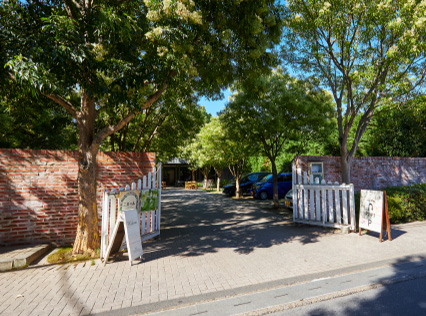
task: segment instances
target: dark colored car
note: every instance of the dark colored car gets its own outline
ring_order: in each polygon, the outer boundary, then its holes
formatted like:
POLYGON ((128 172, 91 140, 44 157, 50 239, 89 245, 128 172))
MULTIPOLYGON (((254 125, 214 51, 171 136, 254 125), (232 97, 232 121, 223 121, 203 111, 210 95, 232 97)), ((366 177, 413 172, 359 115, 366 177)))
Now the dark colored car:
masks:
MULTIPOLYGON (((263 180, 257 183, 253 184, 252 189, 252 194, 254 198, 260 199, 264 200, 269 198, 270 200, 273 196, 273 191, 272 174, 263 179, 263 180)), ((279 198, 283 198, 290 189, 292 189, 292 173, 279 173, 277 181, 278 191, 279 198)))
POLYGON ((293 200, 292 189, 290 189, 287 193, 284 198, 285 206, 286 207, 290 209, 293 209, 293 200))
MULTIPOLYGON (((251 189, 253 184, 260 181, 266 176, 270 175, 270 173, 267 173, 259 172, 257 173, 251 173, 245 176, 240 179, 240 193, 243 195, 248 195, 251 193, 251 189)), ((234 182, 232 183, 224 186, 223 193, 231 196, 235 195, 236 187, 236 183, 234 182)))

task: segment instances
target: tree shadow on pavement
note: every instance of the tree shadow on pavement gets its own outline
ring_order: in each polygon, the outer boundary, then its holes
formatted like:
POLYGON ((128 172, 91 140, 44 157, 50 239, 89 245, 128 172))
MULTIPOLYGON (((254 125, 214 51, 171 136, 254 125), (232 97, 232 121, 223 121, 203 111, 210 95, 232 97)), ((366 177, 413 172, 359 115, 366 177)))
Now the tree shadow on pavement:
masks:
POLYGON ((311 227, 307 226, 302 229, 295 227, 291 220, 279 214, 268 211, 259 207, 252 203, 244 203, 221 195, 190 191, 178 190, 169 190, 162 195, 161 240, 144 243, 144 259, 148 261, 171 255, 192 256, 199 256, 204 254, 217 252, 221 248, 229 248, 240 254, 249 254, 256 248, 265 248, 284 243, 295 241, 305 244, 317 242, 319 237, 330 233, 330 230, 317 227, 311 227))
POLYGON ((399 259, 391 265, 394 271, 392 277, 380 280, 377 283, 376 289, 353 294, 349 296, 345 296, 303 307, 275 314, 276 315, 299 315, 322 316, 353 315, 377 316, 416 315, 426 315, 426 273, 424 270, 426 256, 407 256, 399 259), (407 267, 411 269, 407 274, 407 267))

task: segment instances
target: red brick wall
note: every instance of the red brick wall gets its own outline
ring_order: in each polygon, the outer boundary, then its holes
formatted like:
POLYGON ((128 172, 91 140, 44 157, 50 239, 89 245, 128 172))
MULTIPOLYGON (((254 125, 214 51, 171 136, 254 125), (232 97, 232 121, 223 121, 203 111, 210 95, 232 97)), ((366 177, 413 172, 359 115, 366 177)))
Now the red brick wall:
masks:
MULTIPOLYGON (((426 182, 426 158, 381 157, 354 157, 351 170, 351 180, 354 185, 355 191, 363 189, 380 189, 392 186, 401 186, 426 182)), ((302 168, 302 171, 308 171, 308 162, 323 162, 324 176, 326 181, 337 182, 341 183, 341 178, 340 157, 322 156, 298 156, 295 160, 298 166, 302 168)))
MULTIPOLYGON (((0 246, 34 243, 52 243, 56 245, 68 245, 74 242, 77 223, 78 206, 77 185, 77 167, 78 151, 73 151, 0 149, 0 246)), ((117 188, 136 181, 155 167, 155 153, 131 153, 99 152, 97 158, 97 193, 98 213, 100 221, 102 193, 105 189, 117 188)))

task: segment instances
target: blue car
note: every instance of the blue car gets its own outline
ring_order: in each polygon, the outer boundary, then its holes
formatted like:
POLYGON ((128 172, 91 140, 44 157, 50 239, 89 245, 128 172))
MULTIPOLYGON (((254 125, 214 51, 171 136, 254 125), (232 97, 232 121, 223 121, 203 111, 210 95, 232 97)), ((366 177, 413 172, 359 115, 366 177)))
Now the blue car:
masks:
MULTIPOLYGON (((251 193, 254 198, 265 200, 269 198, 270 200, 273 196, 273 190, 272 175, 266 177, 261 181, 253 184, 251 193)), ((292 187, 292 173, 279 173, 277 181, 278 191, 279 198, 284 198, 286 194, 292 187)))
MULTIPOLYGON (((241 195, 250 195, 251 189, 253 184, 259 181, 260 181, 266 176, 270 175, 270 173, 260 172, 256 172, 258 173, 251 173, 241 178, 240 183, 240 191, 241 195)), ((224 185, 223 193, 228 195, 231 196, 235 195, 236 187, 236 183, 234 182, 230 184, 225 186, 224 185)))

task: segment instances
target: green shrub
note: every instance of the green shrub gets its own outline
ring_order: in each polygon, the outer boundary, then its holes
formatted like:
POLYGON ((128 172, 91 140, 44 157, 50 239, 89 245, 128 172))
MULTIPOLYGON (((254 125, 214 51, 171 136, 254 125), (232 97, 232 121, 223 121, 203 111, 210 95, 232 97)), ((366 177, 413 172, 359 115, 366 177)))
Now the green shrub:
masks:
MULTIPOLYGON (((416 221, 422 221, 426 219, 426 184, 417 184, 415 185, 396 187, 390 187, 385 189, 387 196, 388 208, 389 216, 391 224, 406 223, 416 221)), ((360 193, 355 193, 356 219, 357 225, 359 221, 360 193)))
POLYGON ((220 187, 224 187, 224 186, 232 183, 236 181, 233 179, 221 179, 220 183, 220 187))

